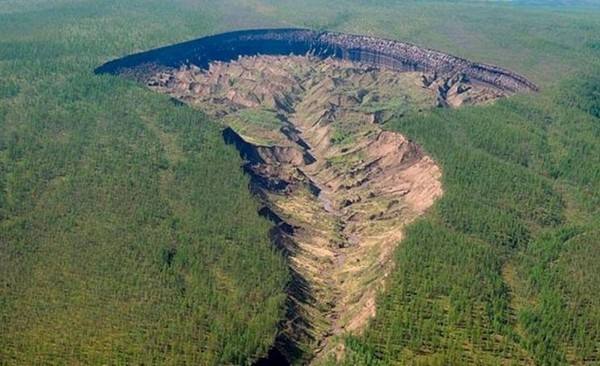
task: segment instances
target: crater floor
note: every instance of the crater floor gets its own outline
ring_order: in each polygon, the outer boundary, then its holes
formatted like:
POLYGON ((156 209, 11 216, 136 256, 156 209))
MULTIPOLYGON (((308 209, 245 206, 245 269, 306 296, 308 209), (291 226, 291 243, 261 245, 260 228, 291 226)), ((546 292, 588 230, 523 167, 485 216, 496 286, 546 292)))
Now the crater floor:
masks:
POLYGON ((277 224, 273 234, 274 241, 287 253, 293 280, 289 287, 288 317, 279 340, 279 348, 290 359, 318 360, 340 354, 343 350, 338 336, 348 332, 359 332, 376 312, 375 299, 393 265, 392 254, 402 238, 404 227, 421 215, 442 195, 441 170, 420 147, 400 134, 383 130, 380 125, 391 118, 420 112, 429 108, 487 102, 504 94, 488 85, 472 83, 460 74, 441 76, 434 73, 401 72, 339 60, 314 58, 310 56, 249 56, 227 63, 213 62, 206 71, 190 65, 178 69, 163 68, 145 79, 148 86, 221 118, 228 127, 224 136, 236 145, 247 161, 246 169, 253 177, 253 187, 265 206, 261 212, 277 224))

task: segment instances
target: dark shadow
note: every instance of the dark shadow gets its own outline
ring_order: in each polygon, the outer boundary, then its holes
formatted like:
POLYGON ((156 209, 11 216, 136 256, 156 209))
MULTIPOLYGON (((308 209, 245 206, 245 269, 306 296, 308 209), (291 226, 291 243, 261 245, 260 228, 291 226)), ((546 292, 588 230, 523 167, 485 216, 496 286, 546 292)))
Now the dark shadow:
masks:
POLYGON ((137 74, 136 69, 156 70, 163 68, 178 68, 184 65, 194 65, 201 68, 207 68, 212 61, 230 61, 242 56, 269 55, 311 55, 321 58, 329 57, 354 61, 368 66, 383 67, 401 71, 421 71, 451 74, 461 73, 473 80, 494 86, 505 91, 538 91, 537 86, 522 76, 500 67, 473 62, 441 52, 394 40, 324 31, 322 32, 307 29, 289 28, 279 29, 257 29, 236 31, 209 36, 186 42, 131 55, 105 63, 93 71, 97 74, 137 74))
POLYGON ((278 349, 274 347, 269 352, 265 357, 258 360, 252 365, 256 366, 287 366, 291 364, 282 353, 278 349))
MULTIPOLYGON (((314 342, 311 332, 312 326, 303 314, 302 305, 314 304, 315 300, 310 284, 302 275, 289 266, 290 280, 286 288, 287 295, 285 316, 279 326, 280 330, 273 347, 267 356, 258 360, 254 365, 286 365, 301 360, 305 360, 311 354, 301 346, 314 342)), ((226 128, 223 132, 223 137, 226 143, 234 145, 242 157, 246 162, 243 166, 244 171, 250 176, 250 189, 265 205, 259 209, 258 213, 275 225, 270 231, 270 238, 273 246, 279 250, 286 259, 298 252, 298 246, 293 237, 297 229, 274 211, 268 205, 268 198, 266 192, 283 193, 290 183, 271 177, 266 177, 260 174, 260 166, 265 163, 256 150, 254 146, 246 142, 230 128, 226 128)), ((313 184, 310 188, 313 193, 319 189, 313 184)))

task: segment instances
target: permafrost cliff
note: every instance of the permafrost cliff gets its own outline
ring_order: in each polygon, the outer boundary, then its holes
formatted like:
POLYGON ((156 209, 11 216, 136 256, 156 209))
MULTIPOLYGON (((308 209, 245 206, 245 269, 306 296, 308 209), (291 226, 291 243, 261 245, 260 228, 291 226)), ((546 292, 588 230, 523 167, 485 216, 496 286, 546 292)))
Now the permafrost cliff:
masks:
POLYGON ((383 66, 401 71, 420 71, 433 72, 443 75, 460 73, 472 80, 492 85, 504 91, 512 92, 537 90, 537 86, 524 77, 505 69, 491 65, 477 63, 437 51, 398 41, 366 36, 354 35, 332 32, 320 32, 304 29, 258 29, 232 32, 206 37, 191 41, 132 55, 107 63, 96 70, 97 73, 119 73, 125 69, 138 67, 145 64, 150 64, 176 68, 185 65, 191 64, 204 68, 212 61, 232 61, 240 56, 267 55, 311 54, 323 58, 330 57, 362 62, 376 66, 383 66))

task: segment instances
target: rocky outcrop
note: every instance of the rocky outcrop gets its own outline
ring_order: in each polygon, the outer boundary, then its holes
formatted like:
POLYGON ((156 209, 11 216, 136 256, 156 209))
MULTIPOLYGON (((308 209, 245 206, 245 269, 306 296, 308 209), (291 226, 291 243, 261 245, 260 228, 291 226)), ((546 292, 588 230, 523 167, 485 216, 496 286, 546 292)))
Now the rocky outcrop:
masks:
POLYGON ((537 90, 536 85, 524 77, 505 69, 496 66, 478 63, 437 51, 417 46, 409 43, 373 37, 332 32, 321 32, 305 29, 259 29, 233 32, 210 36, 199 39, 129 56, 110 62, 98 68, 96 73, 117 73, 130 72, 144 65, 157 65, 161 67, 177 68, 183 65, 195 65, 205 69, 212 61, 232 61, 240 56, 263 55, 287 55, 292 54, 301 55, 310 54, 323 58, 329 57, 357 61, 375 66, 405 71, 417 71, 436 72, 439 76, 461 74, 474 81, 487 84, 506 92, 533 91, 537 90))

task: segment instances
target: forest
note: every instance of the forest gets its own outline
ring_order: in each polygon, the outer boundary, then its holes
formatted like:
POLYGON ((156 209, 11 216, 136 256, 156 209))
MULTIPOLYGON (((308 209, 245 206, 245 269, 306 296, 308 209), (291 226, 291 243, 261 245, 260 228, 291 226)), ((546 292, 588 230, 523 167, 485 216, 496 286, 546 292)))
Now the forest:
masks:
POLYGON ((131 0, 11 0, 0 2, 0 365, 47 364, 251 364, 271 350, 285 312, 286 288, 291 278, 284 257, 270 242, 271 223, 258 215, 259 203, 249 190, 238 151, 223 142, 220 122, 132 82, 92 72, 101 63, 127 54, 232 29, 295 26, 374 35, 402 40, 513 69, 539 83, 540 92, 513 96, 485 106, 432 110, 395 119, 383 125, 419 143, 442 167, 444 196, 425 216, 409 226, 395 254, 395 267, 377 301, 377 314, 362 333, 346 336, 343 363, 350 365, 523 365, 592 365, 600 363, 600 8, 590 1, 580 5, 482 2, 333 0, 326 7, 320 1, 230 0, 131 0))
POLYGON ((502 101, 488 107, 435 112, 430 115, 391 123, 388 128, 406 132, 423 143, 442 164, 444 173, 445 195, 430 216, 410 228, 408 237, 397 252, 397 268, 388 292, 380 296, 378 315, 363 336, 350 338, 347 343, 353 355, 347 363, 386 364, 401 360, 409 364, 534 364, 538 365, 593 364, 599 361, 600 319, 598 309, 598 232, 600 212, 600 123, 594 111, 600 102, 597 91, 589 90, 600 85, 597 75, 585 75, 579 79, 561 84, 540 96, 521 96, 502 101))

